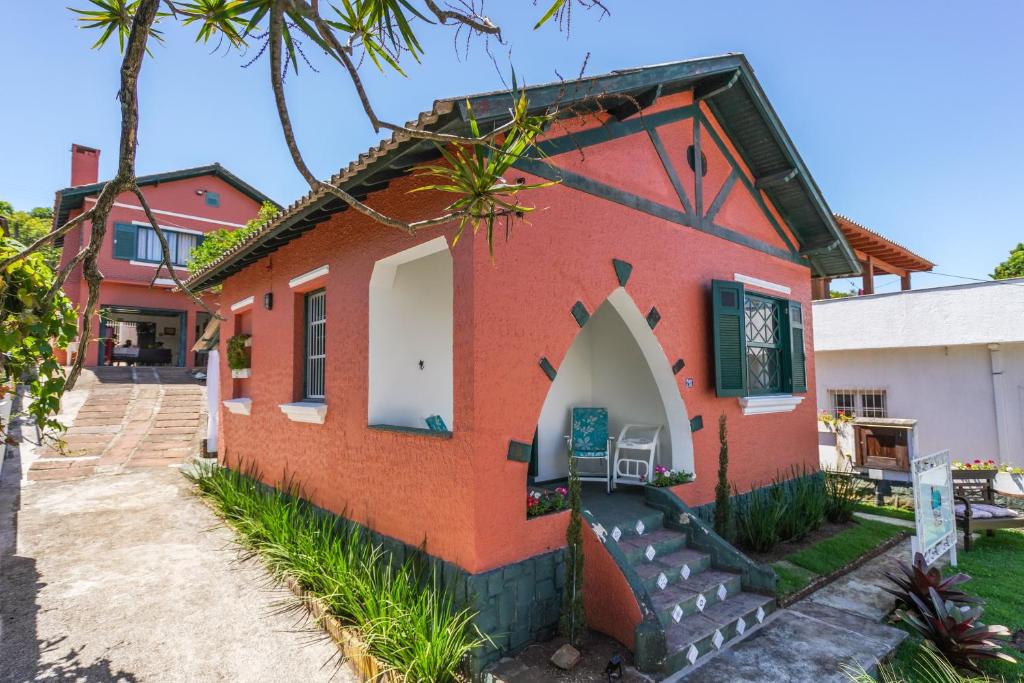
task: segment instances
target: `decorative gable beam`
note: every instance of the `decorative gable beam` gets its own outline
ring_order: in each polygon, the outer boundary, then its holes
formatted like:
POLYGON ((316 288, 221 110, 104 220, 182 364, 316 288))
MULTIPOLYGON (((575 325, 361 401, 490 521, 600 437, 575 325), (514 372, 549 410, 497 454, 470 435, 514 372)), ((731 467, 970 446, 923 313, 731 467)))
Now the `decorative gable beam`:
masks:
POLYGON ((609 107, 607 111, 614 118, 619 121, 627 118, 652 105, 660 97, 662 90, 662 85, 658 85, 634 95, 627 95, 621 96, 624 100, 621 104, 609 107))
POLYGON ((787 183, 797 177, 799 173, 798 169, 793 168, 755 179, 755 187, 760 190, 776 187, 787 183))
POLYGON ((709 79, 699 82, 695 85, 693 94, 695 101, 699 101, 709 99, 730 89, 737 83, 740 77, 740 70, 735 70, 730 74, 726 75, 725 79, 720 78, 716 79, 709 79))
POLYGON ((833 239, 828 241, 811 243, 802 246, 799 252, 800 255, 806 257, 824 254, 838 248, 840 244, 838 239, 833 239))

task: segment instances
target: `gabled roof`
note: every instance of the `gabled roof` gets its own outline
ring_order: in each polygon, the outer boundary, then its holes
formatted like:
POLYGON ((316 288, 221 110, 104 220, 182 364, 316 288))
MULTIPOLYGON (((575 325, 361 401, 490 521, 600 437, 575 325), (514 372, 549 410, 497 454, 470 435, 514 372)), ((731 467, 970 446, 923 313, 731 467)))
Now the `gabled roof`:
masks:
POLYGON ((836 220, 850 246, 877 260, 910 272, 918 272, 929 271, 934 268, 934 264, 903 246, 841 214, 836 214, 836 220))
MULTIPOLYGON (((204 176, 214 176, 219 178, 258 203, 270 202, 276 206, 280 206, 264 194, 236 176, 218 163, 214 164, 142 176, 136 178, 137 185, 144 186, 204 176)), ((95 183, 65 188, 57 191, 54 214, 55 218, 55 225, 63 225, 68 219, 69 212, 82 206, 85 198, 99 193, 108 180, 95 183)))
MULTIPOLYGON (((526 92, 532 112, 541 112, 557 104, 563 116, 596 109, 616 112, 656 101, 657 97, 691 89, 708 105, 765 192, 794 231, 801 254, 808 261, 814 275, 835 276, 858 274, 860 267, 819 190, 763 92, 746 58, 739 53, 622 70, 572 81, 551 83, 527 88, 526 92)), ((188 286, 201 290, 218 283, 348 207, 322 189, 301 197, 249 238, 187 281, 188 286)), ((389 182, 415 166, 438 156, 434 143, 413 138, 408 133, 396 132, 334 175, 329 182, 360 199, 387 186, 389 182)), ((507 116, 510 94, 507 90, 439 100, 407 126, 435 132, 469 135, 468 111, 470 106, 484 131, 502 124, 507 116)))

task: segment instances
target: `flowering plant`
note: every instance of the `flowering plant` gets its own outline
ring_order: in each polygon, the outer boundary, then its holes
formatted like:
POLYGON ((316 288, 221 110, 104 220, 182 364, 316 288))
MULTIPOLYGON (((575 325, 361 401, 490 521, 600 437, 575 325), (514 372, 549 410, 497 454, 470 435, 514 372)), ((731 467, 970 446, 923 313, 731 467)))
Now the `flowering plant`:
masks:
POLYGON ((994 460, 990 459, 983 461, 979 459, 969 462, 953 462, 953 470, 985 470, 989 471, 994 470, 1011 474, 1024 474, 1024 469, 1012 466, 1008 464, 997 464, 994 460))
POLYGON ((553 491, 549 491, 533 490, 528 492, 527 501, 527 517, 531 518, 550 513, 567 509, 568 505, 568 488, 560 486, 553 491))
POLYGON ((672 470, 661 465, 656 465, 654 469, 654 475, 649 483, 653 486, 658 487, 666 487, 691 482, 694 477, 692 473, 686 472, 681 470, 677 471, 672 470))

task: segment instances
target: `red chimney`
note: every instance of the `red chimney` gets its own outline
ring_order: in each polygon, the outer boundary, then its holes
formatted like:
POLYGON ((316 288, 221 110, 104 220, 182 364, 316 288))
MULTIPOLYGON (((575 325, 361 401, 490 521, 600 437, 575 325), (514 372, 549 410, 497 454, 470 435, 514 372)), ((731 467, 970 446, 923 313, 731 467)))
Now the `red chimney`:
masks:
POLYGON ((71 160, 71 186, 87 185, 98 182, 99 160, 100 150, 72 143, 71 160))

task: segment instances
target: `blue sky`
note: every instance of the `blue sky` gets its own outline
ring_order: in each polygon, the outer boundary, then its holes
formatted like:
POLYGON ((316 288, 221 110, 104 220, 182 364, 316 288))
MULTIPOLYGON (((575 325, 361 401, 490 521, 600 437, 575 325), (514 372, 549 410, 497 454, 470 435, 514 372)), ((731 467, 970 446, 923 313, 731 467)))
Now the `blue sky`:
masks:
MULTIPOLYGON (((984 279, 1024 235, 1024 213, 1015 204, 1024 183, 1024 136, 1022 87, 1024 3, 998 0, 979 4, 943 2, 707 2, 606 0, 612 16, 576 12, 569 40, 552 26, 530 30, 540 11, 528 0, 491 0, 486 11, 503 27, 510 46, 490 46, 507 75, 510 57, 520 78, 534 84, 576 74, 589 51, 588 73, 727 52, 746 52, 764 88, 833 210, 847 215, 934 261, 939 272, 984 279)), ((0 49, 6 104, 0 111, 0 197, 20 208, 52 204, 53 191, 68 184, 70 143, 101 147, 101 177, 111 176, 116 162, 119 111, 115 97, 119 56, 116 49, 89 50, 96 34, 78 29, 66 5, 85 6, 85 0, 12 3, 5 11, 7 30, 0 49)), ((284 204, 303 194, 305 185, 292 166, 279 131, 263 60, 243 69, 248 57, 195 45, 188 31, 167 25, 167 41, 142 68, 139 174, 219 162, 284 204)), ((299 140, 314 171, 327 176, 377 141, 344 77, 313 50, 309 54, 322 71, 290 76, 287 86, 299 140)), ((454 50, 451 30, 425 26, 420 33, 427 53, 422 65, 406 64, 409 78, 366 72, 370 92, 382 117, 405 122, 437 98, 499 88, 501 81, 480 40, 470 45, 468 58, 454 50)), ((933 275, 916 279, 915 286, 955 284, 963 281, 933 275)), ((893 291, 897 284, 890 277, 880 281, 880 291, 893 291)))

